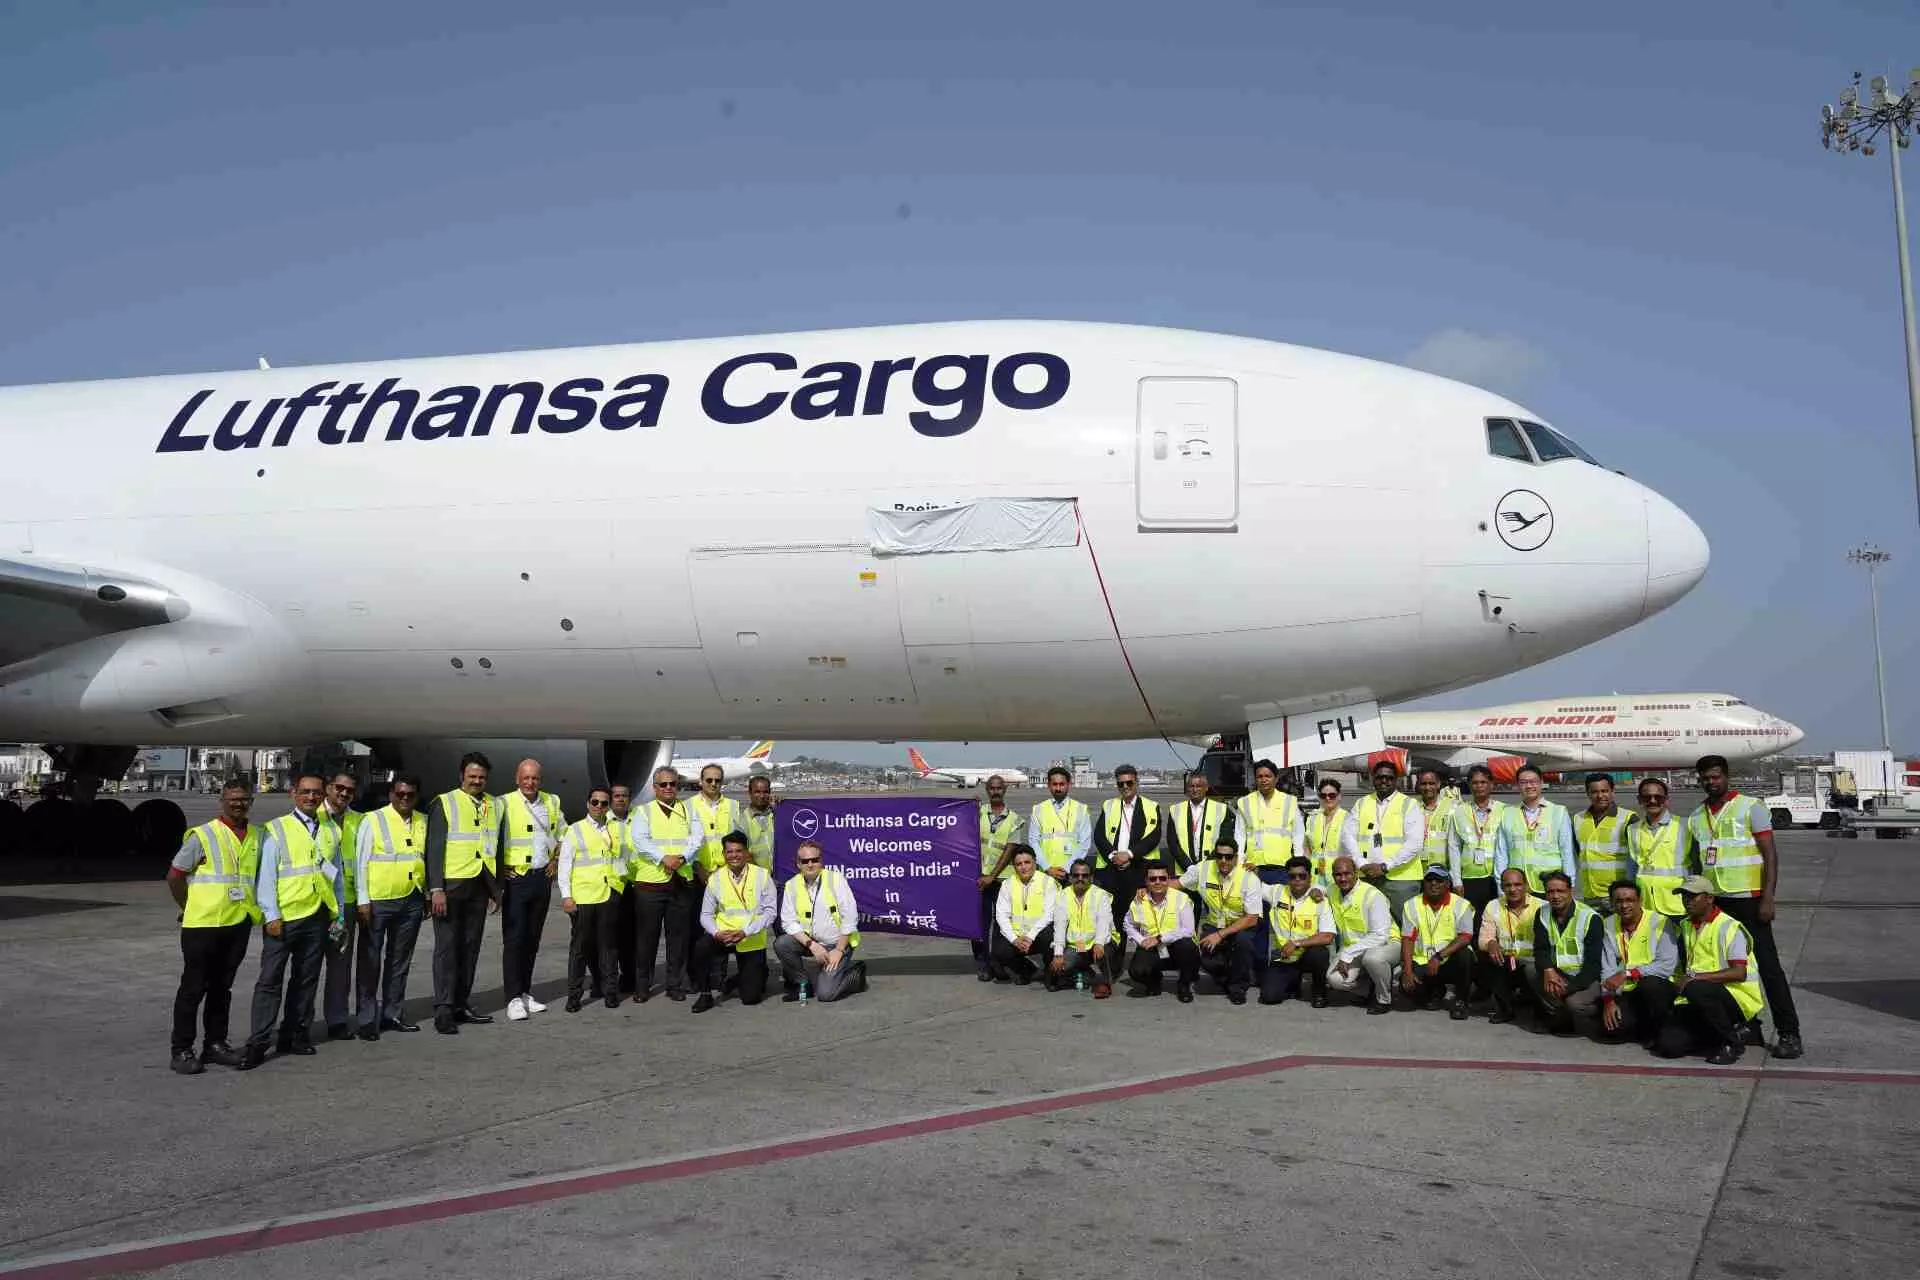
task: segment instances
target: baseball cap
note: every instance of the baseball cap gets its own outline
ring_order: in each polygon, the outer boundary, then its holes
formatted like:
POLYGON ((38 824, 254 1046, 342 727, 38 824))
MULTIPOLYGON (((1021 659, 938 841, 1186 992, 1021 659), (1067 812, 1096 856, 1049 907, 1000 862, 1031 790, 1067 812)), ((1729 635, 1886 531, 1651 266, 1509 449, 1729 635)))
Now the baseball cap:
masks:
POLYGON ((1451 880, 1451 872, 1447 866, 1439 864, 1431 864, 1426 867, 1423 879, 1439 878, 1445 880, 1451 880))
POLYGON ((1678 891, 1682 894, 1687 895, 1706 894, 1710 895, 1715 894, 1716 890, 1711 882, 1705 876, 1695 875, 1686 878, 1680 885, 1678 891))

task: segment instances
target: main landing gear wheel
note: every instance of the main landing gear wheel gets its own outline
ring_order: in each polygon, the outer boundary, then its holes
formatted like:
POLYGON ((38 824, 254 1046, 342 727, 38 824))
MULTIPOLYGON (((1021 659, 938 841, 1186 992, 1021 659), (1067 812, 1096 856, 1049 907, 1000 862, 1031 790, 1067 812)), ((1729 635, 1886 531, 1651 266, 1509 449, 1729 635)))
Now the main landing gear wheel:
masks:
POLYGON ((153 798, 140 803, 132 812, 132 849, 135 857, 144 862, 153 863, 169 858, 180 849, 186 830, 186 823, 182 809, 172 800, 153 798))
POLYGON ((124 859, 133 852, 135 845, 135 826, 132 814, 123 801, 103 796, 79 812, 79 847, 83 857, 90 859, 124 859))
POLYGON ((10 799, 0 799, 0 856, 25 854, 26 828, 25 815, 17 804, 10 799))
POLYGON ((77 850, 79 831, 79 811, 72 801, 58 797, 42 797, 26 810, 26 852, 33 856, 47 858, 70 858, 77 850))

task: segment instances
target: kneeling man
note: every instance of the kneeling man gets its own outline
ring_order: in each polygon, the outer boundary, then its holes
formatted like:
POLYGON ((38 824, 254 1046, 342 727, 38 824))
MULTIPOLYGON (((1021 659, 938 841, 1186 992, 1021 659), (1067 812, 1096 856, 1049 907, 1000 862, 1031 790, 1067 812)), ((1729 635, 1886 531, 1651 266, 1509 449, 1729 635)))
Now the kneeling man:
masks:
POLYGON ((815 841, 803 841, 796 850, 797 873, 784 886, 780 910, 781 932, 773 944, 786 981, 782 1002, 797 1002, 801 982, 811 979, 814 998, 827 1003, 867 989, 866 965, 854 957, 860 945, 857 905, 842 872, 824 866, 823 848, 815 841))

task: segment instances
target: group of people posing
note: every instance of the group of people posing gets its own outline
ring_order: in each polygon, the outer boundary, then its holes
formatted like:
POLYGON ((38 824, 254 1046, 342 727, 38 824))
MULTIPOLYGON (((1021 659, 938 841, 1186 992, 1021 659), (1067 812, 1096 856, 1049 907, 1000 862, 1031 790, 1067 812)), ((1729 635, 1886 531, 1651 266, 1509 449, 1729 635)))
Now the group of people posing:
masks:
POLYGON ((378 1041, 384 1033, 418 1032, 403 1007, 417 938, 425 919, 433 919, 433 1026, 442 1035, 495 1019, 472 1005, 487 915, 500 914, 506 1018, 518 1022, 548 1010, 531 989, 535 962, 555 892, 571 923, 566 1010, 577 1013, 586 1001, 649 1000, 664 941, 664 994, 704 1014, 729 992, 751 1006, 766 998, 770 949, 784 978, 783 1000, 837 1000, 867 989, 855 901, 842 873, 827 867, 817 844, 798 848, 796 873, 776 892, 772 877, 774 812, 767 778, 751 779, 746 804, 720 793, 725 775, 717 765, 702 768, 699 793, 683 801, 675 769, 655 772, 652 799, 636 810, 626 785, 591 789, 587 816, 568 824, 535 759, 519 763, 514 791, 490 795, 491 763, 479 752, 462 758, 458 786, 422 806, 423 783, 410 774, 392 780, 388 805, 367 814, 351 808, 359 785, 353 774, 301 774, 292 784, 293 812, 262 825, 249 821, 253 791, 242 781, 223 787, 219 817, 189 831, 169 870, 168 886, 181 911, 182 979, 175 999, 170 1064, 177 1073, 198 1074, 211 1064, 251 1070, 277 1054, 312 1055, 309 1027, 320 999, 329 1039, 378 1041), (256 927, 264 938, 248 1038, 238 1050, 229 1043, 230 992, 256 927))
POLYGON ((1494 799, 1491 770, 1472 767, 1465 797, 1446 787, 1438 770, 1420 771, 1414 795, 1401 790, 1398 766, 1384 760, 1371 770, 1372 791, 1347 810, 1338 780, 1321 779, 1312 812, 1279 785, 1280 771, 1270 760, 1255 763, 1256 789, 1231 804, 1211 797, 1205 776, 1188 774, 1185 799, 1165 808, 1139 794, 1137 771, 1126 765, 1114 771, 1115 793, 1095 812, 1071 795, 1071 774, 1057 767, 1048 773, 1049 796, 1023 815, 1005 805, 1005 779, 991 777, 981 809, 981 939, 973 949, 981 981, 1092 984, 1095 998, 1107 998, 1124 972, 1134 998, 1160 995, 1168 968, 1185 1003, 1205 970, 1234 1003, 1278 1004, 1297 994, 1323 1009, 1336 992, 1380 1015, 1401 1008, 1445 1009, 1458 1021, 1484 1006, 1492 1023, 1514 1022, 1525 1006, 1534 1030, 1638 1042, 1667 1058, 1702 1051, 1712 1063, 1731 1063, 1763 1040, 1759 1014, 1771 1007, 1775 1057, 1798 1058, 1803 1051, 1796 1011, 1771 932, 1779 870, 1768 811, 1730 786, 1726 759, 1707 755, 1695 767, 1706 800, 1683 820, 1668 812, 1666 783, 1650 777, 1637 784, 1638 813, 1619 810, 1608 774, 1587 777, 1588 807, 1576 816, 1544 796, 1540 770, 1520 769, 1518 803, 1494 799))

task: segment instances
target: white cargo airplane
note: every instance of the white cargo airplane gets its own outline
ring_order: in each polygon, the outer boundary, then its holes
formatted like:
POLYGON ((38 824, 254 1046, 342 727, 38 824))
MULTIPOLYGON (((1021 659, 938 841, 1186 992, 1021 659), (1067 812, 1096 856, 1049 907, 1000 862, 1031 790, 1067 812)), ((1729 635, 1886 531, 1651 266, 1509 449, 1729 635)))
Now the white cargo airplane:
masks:
POLYGON ((450 787, 461 751, 542 758, 549 787, 575 797, 596 780, 645 781, 678 740, 770 731, 807 739, 1101 740, 1244 726, 1249 747, 1299 764, 1381 747, 1378 705, 1472 685, 1600 640, 1675 602, 1704 575, 1710 554, 1701 530, 1671 501, 1589 457, 1518 404, 1474 387, 1383 363, 1286 344, 1162 328, 996 320, 0 388, 9 471, 0 500, 0 739, 48 743, 80 798, 123 771, 137 745, 361 741, 380 763, 450 787), (1277 571, 1278 547, 1311 547, 1277 571))
POLYGON ((1391 746, 1405 750, 1417 762, 1435 762, 1458 772, 1474 764, 1487 763, 1503 782, 1524 762, 1547 770, 1689 768, 1702 754, 1721 754, 1733 763, 1787 751, 1804 737, 1801 728, 1722 692, 1571 697, 1460 711, 1384 711, 1382 718, 1383 735, 1391 746))
POLYGON ((992 776, 1002 777, 1011 788, 1029 785, 1030 778, 1019 769, 956 766, 936 768, 929 763, 917 747, 908 747, 909 762, 918 780, 950 784, 963 788, 979 786, 992 776))
POLYGON ((757 775, 793 767, 791 763, 775 763, 771 758, 775 740, 763 740, 755 743, 741 756, 693 756, 673 757, 670 765, 686 777, 695 777, 706 768, 716 766, 723 770, 725 783, 739 781, 757 775))

